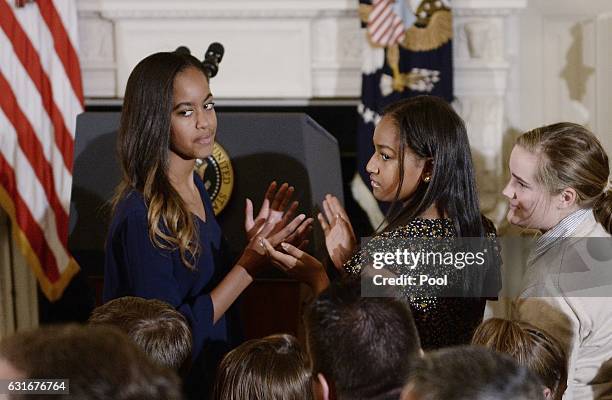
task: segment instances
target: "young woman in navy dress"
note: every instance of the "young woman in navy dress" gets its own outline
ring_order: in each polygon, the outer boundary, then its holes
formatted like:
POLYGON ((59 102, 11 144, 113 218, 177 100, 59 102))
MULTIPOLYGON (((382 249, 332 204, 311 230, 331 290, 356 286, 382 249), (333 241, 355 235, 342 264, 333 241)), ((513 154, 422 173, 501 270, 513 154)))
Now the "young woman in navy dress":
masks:
POLYGON ((311 221, 302 214, 289 222, 295 203, 286 214, 282 213, 293 190, 285 184, 278 188, 275 183, 270 185, 262 209, 254 221, 252 215, 252 204, 247 200, 247 219, 245 226, 249 242, 237 262, 232 263, 202 180, 194 172, 195 160, 210 155, 214 145, 217 123, 213 99, 207 76, 198 60, 190 55, 171 53, 156 53, 142 60, 133 70, 127 83, 118 138, 118 154, 124 176, 113 200, 114 212, 106 244, 104 301, 127 295, 162 300, 172 305, 188 319, 193 333, 193 380, 200 388, 191 390, 200 394, 207 391, 214 377, 214 370, 221 357, 239 341, 236 313, 232 306, 266 261, 263 238, 276 243, 304 232, 311 221))

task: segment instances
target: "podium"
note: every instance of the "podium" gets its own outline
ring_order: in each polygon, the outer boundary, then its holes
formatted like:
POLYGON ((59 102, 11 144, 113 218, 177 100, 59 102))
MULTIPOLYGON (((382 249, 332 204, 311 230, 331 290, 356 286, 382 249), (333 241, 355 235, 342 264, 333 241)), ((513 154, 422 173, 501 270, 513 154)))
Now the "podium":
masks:
MULTIPOLYGON (((231 196, 227 204, 217 217, 232 251, 237 254, 242 251, 246 242, 243 225, 244 219, 245 198, 249 197, 253 202, 256 213, 263 200, 264 193, 270 181, 287 182, 296 188, 294 199, 300 202, 298 212, 315 217, 325 194, 330 193, 343 200, 339 147, 336 139, 307 115, 302 113, 218 113, 218 126, 216 140, 228 153, 234 172, 234 182, 231 196)), ((87 276, 100 287, 103 275, 104 246, 112 212, 109 202, 121 177, 120 169, 116 156, 116 136, 120 116, 119 112, 85 112, 78 117, 76 134, 69 232, 69 249, 87 276)), ((259 282, 266 297, 274 298, 274 285, 285 283, 281 292, 285 293, 288 286, 297 287, 294 282, 288 282, 280 272, 269 270, 259 282)), ((320 259, 325 258, 325 248, 323 235, 315 220, 312 241, 308 250, 320 259)), ((252 298, 257 284, 246 294, 247 300, 252 298)))

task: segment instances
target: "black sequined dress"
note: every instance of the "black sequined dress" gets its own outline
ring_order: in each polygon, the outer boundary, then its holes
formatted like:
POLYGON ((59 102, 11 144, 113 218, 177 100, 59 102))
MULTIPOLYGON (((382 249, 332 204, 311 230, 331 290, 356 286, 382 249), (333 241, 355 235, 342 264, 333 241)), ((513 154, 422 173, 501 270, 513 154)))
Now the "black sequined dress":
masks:
MULTIPOLYGON (((417 296, 409 296, 408 301, 420 336, 423 349, 428 350, 457 345, 469 344, 474 331, 482 320, 486 299, 482 297, 457 297, 439 296, 435 293, 422 292, 417 296)), ((407 225, 391 231, 384 232, 374 237, 358 251, 344 265, 345 270, 353 277, 359 277, 367 257, 366 253, 389 251, 389 246, 398 241, 417 238, 454 238, 458 236, 451 219, 429 219, 415 218, 407 225)), ((497 276, 499 272, 499 264, 493 274, 497 276)), ((459 274, 448 279, 460 279, 459 274)), ((494 226, 493 231, 489 236, 494 236, 494 226)))

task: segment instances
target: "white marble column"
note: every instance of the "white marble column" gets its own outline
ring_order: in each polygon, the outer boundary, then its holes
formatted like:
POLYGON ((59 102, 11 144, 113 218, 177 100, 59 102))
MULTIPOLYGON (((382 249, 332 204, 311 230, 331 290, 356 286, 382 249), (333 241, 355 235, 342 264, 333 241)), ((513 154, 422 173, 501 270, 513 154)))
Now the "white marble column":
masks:
POLYGON ((454 28, 455 108, 465 120, 476 166, 482 210, 497 223, 501 222, 505 213, 506 202, 499 196, 505 180, 503 175, 508 131, 507 115, 517 101, 512 81, 518 69, 517 50, 519 31, 516 17, 527 5, 527 0, 453 0, 454 28))

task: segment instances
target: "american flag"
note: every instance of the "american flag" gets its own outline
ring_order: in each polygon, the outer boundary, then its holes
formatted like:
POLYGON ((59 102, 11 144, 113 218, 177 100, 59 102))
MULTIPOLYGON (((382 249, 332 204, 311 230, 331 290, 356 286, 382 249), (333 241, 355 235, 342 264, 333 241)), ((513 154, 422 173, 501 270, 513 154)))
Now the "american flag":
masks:
POLYGON ((68 219, 72 178, 73 152, 76 116, 83 111, 83 94, 77 48, 77 12, 74 0, 38 0, 34 2, 22 0, 0 0, 0 204, 11 220, 13 238, 33 270, 45 295, 52 301, 58 299, 71 278, 80 269, 68 250, 68 219))
POLYGON ((369 16, 367 27, 371 39, 374 44, 385 47, 398 43, 404 35, 405 29, 403 20, 397 15, 393 9, 395 0, 373 0, 372 5, 372 10, 369 16))

